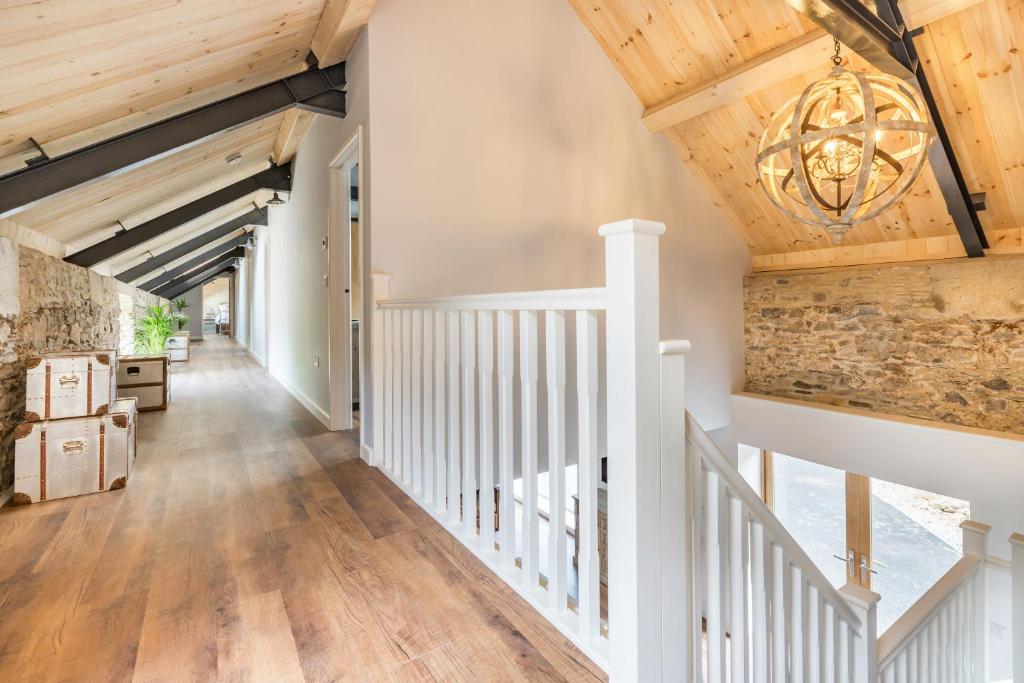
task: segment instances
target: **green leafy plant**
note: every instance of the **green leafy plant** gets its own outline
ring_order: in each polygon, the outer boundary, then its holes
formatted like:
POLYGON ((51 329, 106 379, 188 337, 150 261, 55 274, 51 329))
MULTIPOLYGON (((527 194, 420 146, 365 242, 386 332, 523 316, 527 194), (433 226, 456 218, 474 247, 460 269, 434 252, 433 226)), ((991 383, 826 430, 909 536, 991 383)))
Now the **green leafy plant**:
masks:
POLYGON ((142 353, 155 354, 164 352, 167 340, 175 334, 175 327, 181 323, 183 317, 186 323, 188 319, 184 314, 172 311, 170 305, 166 309, 159 305, 149 305, 146 310, 146 315, 137 320, 135 336, 136 351, 142 353))
POLYGON ((172 301, 172 304, 175 310, 175 314, 177 317, 178 330, 182 330, 189 323, 190 317, 183 312, 189 305, 183 297, 172 301))

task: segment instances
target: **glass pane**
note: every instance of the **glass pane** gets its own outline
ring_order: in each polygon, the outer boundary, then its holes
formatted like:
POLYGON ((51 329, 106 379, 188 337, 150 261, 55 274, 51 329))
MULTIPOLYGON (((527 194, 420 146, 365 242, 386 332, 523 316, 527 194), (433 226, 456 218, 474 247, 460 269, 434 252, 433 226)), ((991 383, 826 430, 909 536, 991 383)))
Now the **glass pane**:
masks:
POLYGON ((872 578, 872 589, 882 597, 878 607, 878 630, 881 635, 890 626, 946 572, 959 560, 962 554, 962 537, 959 524, 969 517, 969 504, 964 501, 872 478, 872 550, 875 573, 872 578))
POLYGON ((846 511, 845 473, 841 470, 776 453, 774 457, 774 507, 776 515, 833 585, 838 587, 846 584, 846 564, 841 558, 845 555, 846 511))

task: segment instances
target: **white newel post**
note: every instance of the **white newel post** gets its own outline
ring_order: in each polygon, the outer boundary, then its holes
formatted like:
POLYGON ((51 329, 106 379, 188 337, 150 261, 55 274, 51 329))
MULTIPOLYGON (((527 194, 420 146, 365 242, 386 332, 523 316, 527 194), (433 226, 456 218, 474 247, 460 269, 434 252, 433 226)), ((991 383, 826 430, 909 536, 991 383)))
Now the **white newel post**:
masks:
POLYGON ((881 599, 878 594, 853 583, 848 583, 841 588, 840 592, 860 621, 861 626, 858 636, 854 639, 852 656, 853 664, 851 679, 852 683, 878 683, 877 603, 881 599))
POLYGON ((371 299, 373 303, 372 330, 371 346, 372 350, 372 360, 373 414, 372 418, 373 440, 370 465, 379 465, 383 462, 384 448, 384 323, 384 312, 377 308, 377 302, 389 299, 391 275, 382 273, 371 273, 371 299))
POLYGON ((615 682, 662 681, 662 623, 661 538, 661 477, 659 399, 660 372, 659 353, 659 279, 658 238, 666 229, 661 223, 632 219, 602 226, 598 234, 605 238, 607 318, 608 526, 609 623, 610 679, 615 682))
POLYGON ((971 641, 976 656, 972 658, 973 668, 969 679, 970 683, 986 683, 989 679, 988 673, 990 669, 989 660, 986 559, 988 555, 987 537, 991 526, 969 519, 960 524, 963 535, 963 554, 977 557, 980 565, 973 581, 973 595, 974 603, 973 622, 970 626, 972 633, 971 641))
POLYGON ((1013 656, 1013 680, 1024 680, 1024 534, 1016 533, 1009 538, 1011 545, 1012 617, 1011 625, 1013 656))

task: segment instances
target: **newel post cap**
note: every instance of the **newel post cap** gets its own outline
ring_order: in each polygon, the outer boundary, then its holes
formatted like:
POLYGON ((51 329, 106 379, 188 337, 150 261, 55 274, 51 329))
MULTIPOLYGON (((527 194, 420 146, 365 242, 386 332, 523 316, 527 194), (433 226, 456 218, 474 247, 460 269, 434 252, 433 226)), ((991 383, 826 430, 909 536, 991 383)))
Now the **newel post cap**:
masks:
POLYGON ((660 355, 679 355, 688 353, 692 347, 690 340, 666 340, 659 342, 659 351, 660 355))
POLYGON ((665 224, 659 222, 640 219, 627 219, 603 225, 599 228, 599 235, 603 237, 608 237, 623 234, 642 234, 659 236, 665 233, 666 229, 665 224))
POLYGON ((875 607, 882 597, 879 594, 852 582, 848 582, 838 590, 851 606, 866 612, 875 607))

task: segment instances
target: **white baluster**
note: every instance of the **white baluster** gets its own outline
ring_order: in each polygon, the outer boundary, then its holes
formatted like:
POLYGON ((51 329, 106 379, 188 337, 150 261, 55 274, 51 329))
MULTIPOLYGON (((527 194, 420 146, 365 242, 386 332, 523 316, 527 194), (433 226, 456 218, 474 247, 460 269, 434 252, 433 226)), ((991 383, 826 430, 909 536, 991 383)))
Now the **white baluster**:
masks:
POLYGON ((397 477, 401 477, 402 453, 402 426, 403 422, 402 403, 402 311, 396 309, 393 313, 392 358, 392 450, 391 473, 397 477))
POLYGON ((919 636, 915 636, 915 638, 909 643, 907 661, 907 679, 908 683, 918 683, 919 680, 918 675, 919 649, 919 636))
POLYGON ((408 484, 413 482, 413 310, 407 309, 401 311, 401 481, 408 484))
POLYGON ((797 566, 792 566, 790 570, 790 630, 789 636, 790 654, 790 680, 794 683, 802 683, 806 678, 806 671, 807 661, 805 657, 804 647, 805 585, 802 572, 797 566))
POLYGON ((448 311, 448 434, 447 438, 448 448, 448 511, 450 523, 457 524, 460 520, 461 507, 460 502, 461 481, 460 420, 460 364, 461 360, 460 345, 460 316, 458 311, 448 311))
MULTIPOLYGON (((852 670, 852 653, 850 645, 853 638, 850 627, 846 622, 837 619, 839 637, 838 644, 837 671, 836 676, 838 683, 851 683, 853 679, 852 670)), ((776 679, 781 682, 785 681, 785 677, 776 679)))
POLYGON ((734 497, 729 497, 729 564, 730 580, 729 593, 730 615, 730 642, 731 680, 735 683, 744 683, 748 680, 747 669, 747 617, 746 613, 748 580, 747 563, 746 515, 741 501, 734 497))
POLYGON ((852 642, 853 671, 852 678, 853 683, 877 683, 878 674, 877 641, 877 606, 880 596, 858 585, 848 583, 839 590, 860 621, 860 630, 852 642))
POLYGON ((434 433, 434 312, 426 309, 422 314, 422 337, 423 341, 422 356, 423 361, 422 372, 422 420, 423 480, 422 485, 424 502, 433 503, 435 496, 434 476, 436 455, 434 433))
POLYGON ((393 387, 394 361, 393 353, 394 323, 394 311, 389 309, 382 312, 384 316, 382 341, 384 361, 384 372, 382 398, 383 407, 381 411, 382 435, 379 444, 375 445, 375 449, 379 447, 382 451, 384 469, 390 472, 393 471, 393 450, 394 420, 393 401, 394 391, 393 387))
POLYGON ((772 548, 772 561, 771 572, 772 590, 771 594, 772 662, 772 681, 787 682, 786 649, 785 591, 786 571, 787 564, 784 557, 783 548, 774 542, 772 548))
POLYGON ((478 316, 478 362, 479 384, 479 451, 480 524, 481 546, 487 552, 492 552, 495 545, 494 522, 495 516, 494 483, 493 392, 494 316, 491 311, 479 311, 478 316))
POLYGON ((821 654, 821 683, 836 683, 837 666, 836 665, 838 648, 836 642, 838 636, 837 619, 833 606, 824 602, 823 621, 823 636, 821 654))
POLYGON ((476 472, 477 449, 476 428, 476 345, 475 336, 476 330, 475 311, 463 311, 462 316, 462 332, 463 336, 462 349, 463 357, 462 370, 463 444, 462 491, 464 528, 467 536, 475 537, 477 533, 477 495, 476 472))
POLYGON ((962 599, 965 592, 959 587, 953 597, 951 605, 951 627, 953 668, 951 679, 953 683, 964 683, 964 660, 963 637, 964 630, 962 626, 963 622, 962 599))
POLYGON ((423 460, 421 424, 422 387, 421 389, 423 343, 422 339, 423 325, 423 310, 412 310, 411 351, 411 459, 412 464, 411 473, 411 483, 413 494, 423 498, 422 481, 422 464, 423 460))
POLYGON ((685 355, 692 345, 687 341, 675 340, 660 342, 660 400, 661 446, 660 450, 661 472, 660 484, 661 520, 661 625, 662 681, 687 680, 700 660, 700 651, 693 649, 691 636, 693 605, 696 593, 692 587, 693 559, 690 547, 694 521, 686 447, 685 392, 685 355))
POLYGON ((567 588, 565 502, 566 496, 565 471, 565 386, 566 380, 565 357, 565 314, 561 311, 547 311, 545 317, 548 424, 548 490, 549 512, 548 547, 548 598, 551 609, 558 613, 566 609, 567 588))
MULTIPOLYGON (((725 680, 725 646, 724 615, 722 589, 722 556, 719 538, 721 534, 719 484, 718 474, 709 470, 706 474, 705 507, 705 559, 707 646, 707 676, 709 683, 720 683, 725 680)), ((610 479, 612 486, 614 481, 610 479)))
POLYGON ((576 317, 577 397, 579 440, 579 525, 575 532, 578 546, 579 613, 582 634, 592 640, 599 637, 600 619, 599 559, 597 537, 597 496, 600 474, 598 458, 598 372, 597 317, 594 311, 578 311, 576 317))
POLYGON ((434 503, 435 509, 439 514, 447 509, 447 484, 446 477, 447 469, 445 425, 447 421, 446 402, 446 377, 445 312, 439 309, 433 313, 434 317, 434 423, 433 431, 434 437, 434 482, 435 488, 434 503))
POLYGON ((806 593, 807 601, 807 615, 805 645, 805 655, 807 663, 806 674, 807 680, 818 682, 820 673, 820 657, 822 641, 822 624, 820 620, 822 601, 817 589, 808 584, 806 593))
POLYGON ((500 310, 497 315, 498 391, 498 454, 499 460, 500 512, 499 516, 501 559, 502 567, 509 572, 515 568, 515 548, 516 530, 514 486, 513 437, 513 385, 514 379, 513 312, 500 310))
POLYGON ((522 445, 523 519, 522 559, 523 580, 529 590, 537 590, 539 583, 539 524, 537 504, 537 482, 538 464, 537 460, 538 438, 537 418, 538 344, 538 314, 534 311, 521 311, 519 323, 520 339, 520 361, 522 445))
POLYGON ((769 658, 768 641, 769 625, 767 608, 769 587, 766 574, 766 561, 764 529, 757 521, 751 521, 751 587, 752 621, 751 627, 753 656, 752 661, 752 683, 768 683, 768 666, 769 658))

